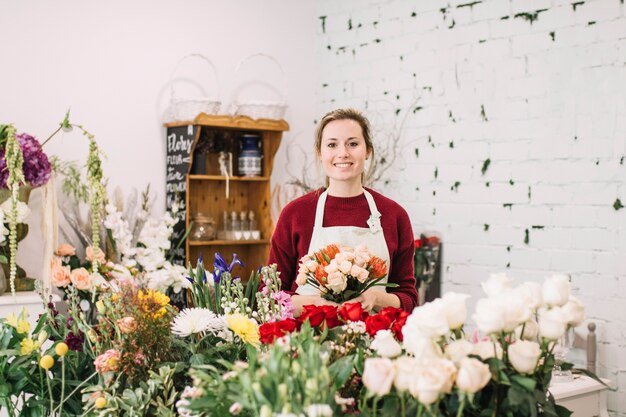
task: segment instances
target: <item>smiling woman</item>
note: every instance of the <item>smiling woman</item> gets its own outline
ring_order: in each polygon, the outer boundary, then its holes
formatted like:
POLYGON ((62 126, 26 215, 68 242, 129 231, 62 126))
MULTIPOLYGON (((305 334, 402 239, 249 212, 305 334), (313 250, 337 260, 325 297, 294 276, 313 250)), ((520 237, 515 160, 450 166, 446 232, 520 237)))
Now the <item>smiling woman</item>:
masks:
POLYGON ((295 293, 292 300, 298 315, 304 305, 335 304, 323 298, 321 294, 329 280, 344 279, 347 283, 354 267, 367 264, 369 257, 377 257, 386 263, 388 273, 380 282, 389 286, 374 286, 357 295, 351 302, 361 302, 367 311, 378 310, 388 306, 401 307, 407 311, 412 311, 418 301, 413 274, 413 239, 411 223, 406 212, 400 205, 371 189, 363 187, 362 179, 367 160, 373 157, 374 151, 368 119, 355 109, 340 109, 329 113, 323 117, 317 129, 315 149, 327 177, 327 186, 298 198, 287 205, 282 211, 272 238, 269 263, 276 263, 281 274, 282 289, 295 293), (313 254, 329 244, 357 248, 359 253, 367 253, 368 259, 344 259, 331 265, 329 259, 321 259, 319 270, 307 271, 303 263, 298 270, 298 263, 303 257, 313 254), (297 285, 296 276, 312 271, 322 286, 316 287, 310 284, 297 285))

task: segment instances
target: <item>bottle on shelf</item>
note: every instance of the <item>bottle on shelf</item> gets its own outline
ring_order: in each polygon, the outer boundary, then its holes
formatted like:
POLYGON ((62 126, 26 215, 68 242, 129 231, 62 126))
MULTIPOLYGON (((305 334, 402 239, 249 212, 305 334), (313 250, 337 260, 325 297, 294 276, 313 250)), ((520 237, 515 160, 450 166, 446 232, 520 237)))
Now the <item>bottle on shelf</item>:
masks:
POLYGON ((260 238, 260 230, 258 229, 258 225, 254 211, 250 210, 248 214, 248 218, 250 233, 250 239, 255 240, 259 240, 260 238))

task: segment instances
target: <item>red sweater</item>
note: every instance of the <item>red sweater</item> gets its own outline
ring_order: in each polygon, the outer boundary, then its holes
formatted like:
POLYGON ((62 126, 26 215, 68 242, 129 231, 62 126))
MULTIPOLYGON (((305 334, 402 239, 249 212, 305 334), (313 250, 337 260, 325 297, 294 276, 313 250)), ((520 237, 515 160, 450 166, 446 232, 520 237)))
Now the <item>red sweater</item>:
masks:
MULTIPOLYGON (((297 287, 296 278, 299 261, 308 251, 313 229, 317 202, 324 189, 320 189, 305 195, 287 204, 282 210, 272 237, 269 259, 269 265, 276 262, 284 290, 294 292, 297 287)), ((399 204, 368 188, 382 217, 381 222, 390 257, 388 281, 400 285, 395 288, 387 288, 387 291, 398 296, 404 310, 411 312, 417 304, 417 293, 413 271, 414 240, 411 223, 407 213, 399 204)), ((324 227, 345 226, 366 227, 370 213, 365 194, 346 198, 328 196, 325 204, 324 227)))

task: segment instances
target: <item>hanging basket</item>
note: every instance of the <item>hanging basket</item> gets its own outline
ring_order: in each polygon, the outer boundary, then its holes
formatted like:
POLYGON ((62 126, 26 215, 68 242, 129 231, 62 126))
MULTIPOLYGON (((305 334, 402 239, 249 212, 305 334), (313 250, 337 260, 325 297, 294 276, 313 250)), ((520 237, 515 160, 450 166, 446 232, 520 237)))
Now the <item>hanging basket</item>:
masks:
POLYGON ((201 113, 212 115, 218 114, 221 106, 218 89, 219 84, 217 71, 212 61, 202 54, 197 53, 193 53, 187 55, 180 59, 170 77, 169 83, 170 89, 170 103, 163 116, 163 122, 168 123, 183 121, 192 121, 201 113), (174 88, 174 82, 175 76, 182 62, 190 58, 199 58, 209 65, 212 71, 215 88, 215 97, 210 97, 184 98, 178 97, 174 88))
POLYGON ((273 62, 280 71, 282 84, 282 95, 276 100, 259 100, 241 99, 238 92, 233 105, 232 115, 244 115, 254 119, 269 119, 278 120, 282 119, 288 106, 286 101, 287 95, 287 89, 284 70, 278 61, 273 56, 262 53, 256 53, 241 60, 237 66, 235 72, 235 78, 236 78, 242 66, 254 58, 264 58, 273 62))

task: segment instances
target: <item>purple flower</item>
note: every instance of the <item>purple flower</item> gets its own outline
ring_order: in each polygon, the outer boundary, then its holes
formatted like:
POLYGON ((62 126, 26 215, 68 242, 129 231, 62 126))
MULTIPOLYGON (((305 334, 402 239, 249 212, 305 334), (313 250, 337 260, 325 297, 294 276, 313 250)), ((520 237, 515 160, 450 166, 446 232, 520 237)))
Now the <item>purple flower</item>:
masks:
MULTIPOLYGON (((46 184, 50 178, 51 172, 51 165, 46 155, 43 151, 39 142, 33 137, 27 134, 18 134, 16 137, 22 151, 24 160, 22 167, 26 183, 34 187, 37 187, 46 184)), ((0 149, 0 188, 7 188, 7 182, 9 174, 6 163, 5 156, 6 148, 0 149)))
POLYGON ((83 350, 84 336, 83 332, 79 330, 78 334, 74 334, 73 332, 69 332, 66 337, 65 341, 68 346, 69 350, 81 352, 83 350))

